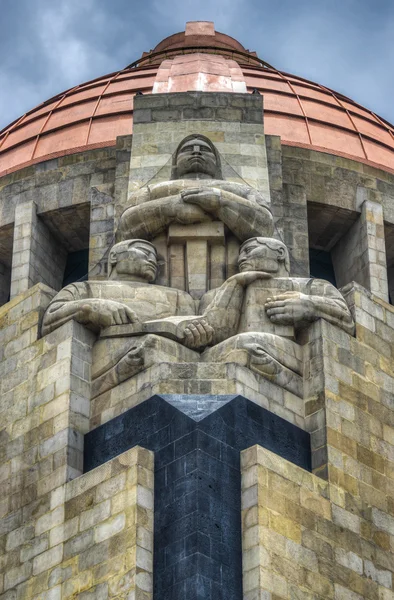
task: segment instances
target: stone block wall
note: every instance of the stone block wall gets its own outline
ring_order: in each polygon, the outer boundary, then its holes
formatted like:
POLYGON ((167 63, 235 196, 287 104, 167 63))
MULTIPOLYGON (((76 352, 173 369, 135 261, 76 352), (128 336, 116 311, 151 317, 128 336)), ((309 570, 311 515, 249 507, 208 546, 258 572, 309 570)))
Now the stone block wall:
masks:
MULTIPOLYGON (((116 150, 112 147, 62 157, 34 165, 3 177, 0 181, 0 243, 2 256, 12 265, 12 297, 40 282, 59 290, 62 283, 67 252, 89 248, 90 210, 90 190, 94 187, 100 193, 109 194, 112 200, 115 190, 116 150), (14 230, 14 244, 11 238, 14 230)), ((108 237, 113 238, 113 214, 110 207, 106 206, 105 220, 95 213, 92 222, 92 246, 95 250, 92 255, 92 268, 99 264, 96 270, 100 270, 100 261, 107 251, 108 237), (104 243, 102 234, 106 239, 104 243)), ((0 285, 0 305, 9 297, 8 272, 0 285)), ((127 187, 127 182, 119 176, 117 185, 127 187)))
POLYGON ((100 191, 94 187, 90 189, 90 228, 89 251, 89 278, 96 280, 107 279, 108 256, 110 247, 115 243, 114 238, 114 201, 112 196, 100 191))
POLYGON ((62 157, 34 165, 0 178, 0 221, 1 227, 14 221, 15 207, 19 204, 35 201, 38 214, 74 205, 86 203, 88 199, 90 186, 98 187, 102 191, 109 193, 113 192, 115 176, 116 152, 115 148, 103 148, 103 149, 88 151, 62 157))
MULTIPOLYGON (((356 322, 356 337, 351 336, 323 321, 316 322, 308 331, 308 341, 304 348, 304 383, 306 428, 312 435, 312 464, 315 473, 349 489, 357 496, 361 495, 360 485, 367 494, 373 495, 372 487, 375 483, 375 475, 368 471, 365 475, 359 462, 364 446, 366 454, 377 453, 391 461, 391 450, 383 436, 384 427, 392 427, 394 391, 393 355, 394 351, 394 309, 386 303, 381 301, 356 284, 352 284, 343 290, 356 322), (360 480, 366 483, 364 487, 360 480)), ((389 480, 385 480, 384 486, 390 485, 389 480)))
POLYGON ((242 506, 244 598, 319 600, 390 600, 394 599, 393 584, 394 562, 392 552, 393 521, 391 503, 379 508, 373 498, 369 501, 334 483, 324 481, 261 447, 255 446, 242 452, 242 506))
MULTIPOLYGON (((0 309, 1 450, 0 546, 3 550, 0 600, 76 598, 116 598, 131 591, 142 572, 139 595, 148 600, 151 593, 152 506, 143 505, 141 552, 133 547, 132 522, 134 515, 123 503, 135 493, 129 487, 131 463, 125 454, 82 476, 83 435, 157 393, 201 394, 239 393, 311 434, 313 475, 260 448, 252 460, 244 462, 244 595, 255 598, 257 588, 262 598, 311 599, 393 600, 394 595, 391 582, 394 479, 394 426, 393 395, 394 309, 356 284, 343 289, 356 321, 355 338, 321 320, 304 332, 305 398, 299 398, 232 365, 158 365, 91 402, 89 389, 90 353, 94 335, 72 322, 41 339, 38 334, 41 316, 54 292, 40 283, 0 309)), ((139 458, 141 477, 151 482, 152 465, 139 458)), ((152 484, 140 483, 142 487, 152 491, 152 484)))
MULTIPOLYGON (((283 184, 294 184, 304 187, 308 207, 309 233, 309 244, 314 248, 330 252, 337 243, 342 240, 336 249, 337 258, 335 268, 338 273, 339 285, 345 285, 353 279, 361 283, 381 298, 387 299, 386 264, 391 268, 394 263, 394 245, 388 242, 394 220, 394 174, 347 159, 320 152, 282 145, 282 168, 283 184), (370 230, 361 236, 365 255, 363 264, 360 256, 356 238, 364 226, 370 230), (367 236, 371 234, 376 237, 371 245, 367 236), (359 265, 350 264, 353 258, 360 261, 359 265), (385 225, 385 234, 380 226, 385 225), (366 265, 370 260, 372 267, 366 265), (383 240, 386 236, 386 248, 383 240)), ((393 276, 390 270, 389 287, 393 287, 393 276)), ((272 168, 278 173, 278 162, 272 168)))
POLYGON ((388 283, 386 261, 386 252, 384 234, 383 211, 381 204, 366 200, 361 206, 361 215, 348 232, 334 247, 332 253, 334 267, 338 286, 341 287, 351 280, 358 282, 379 298, 388 301, 388 283))
POLYGON ((15 220, 11 280, 11 298, 33 287, 36 283, 41 282, 56 290, 61 290, 67 254, 66 250, 54 237, 42 221, 37 215, 37 205, 33 202, 27 202, 17 206, 15 210, 15 220))
POLYGON ((135 598, 141 600, 149 600, 152 596, 153 536, 153 455, 149 451, 136 447, 91 472, 59 487, 48 495, 46 504, 41 498, 41 510, 34 512, 30 519, 22 520, 20 527, 4 535, 2 539, 8 556, 13 558, 12 568, 6 569, 2 582, 3 598, 24 598, 34 600, 61 600, 77 598, 81 600, 106 600, 110 598, 135 598))
POLYGON ((18 599, 53 600, 68 598, 118 598, 127 592, 145 600, 151 597, 153 510, 153 458, 148 451, 134 449, 83 477, 83 436, 89 429, 90 395, 90 355, 94 336, 77 323, 70 323, 44 338, 39 336, 42 315, 54 292, 40 283, 0 308, 0 417, 2 425, 0 437, 0 520, 0 544, 1 552, 0 597, 4 600, 18 599))

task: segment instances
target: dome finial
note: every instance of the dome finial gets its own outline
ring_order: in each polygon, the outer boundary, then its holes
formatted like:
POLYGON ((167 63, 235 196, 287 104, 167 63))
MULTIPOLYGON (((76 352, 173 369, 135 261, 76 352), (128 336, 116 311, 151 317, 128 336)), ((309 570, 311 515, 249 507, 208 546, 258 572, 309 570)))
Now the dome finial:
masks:
POLYGON ((210 21, 190 21, 186 23, 185 36, 198 35, 211 36, 215 36, 215 30, 214 23, 210 21))

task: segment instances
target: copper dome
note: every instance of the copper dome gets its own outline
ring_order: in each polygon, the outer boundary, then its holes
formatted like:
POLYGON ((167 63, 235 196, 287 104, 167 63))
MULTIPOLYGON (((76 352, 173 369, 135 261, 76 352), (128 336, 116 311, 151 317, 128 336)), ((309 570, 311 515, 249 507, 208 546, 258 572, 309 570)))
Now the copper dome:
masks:
POLYGON ((251 91, 256 88, 264 97, 265 133, 281 136, 283 144, 302 147, 346 157, 394 172, 394 127, 371 111, 349 99, 323 86, 277 70, 260 59, 231 37, 214 31, 213 23, 208 22, 187 23, 185 32, 175 34, 159 43, 154 50, 143 54, 140 60, 119 71, 79 85, 43 103, 0 131, 0 176, 25 166, 48 159, 89 149, 114 145, 118 136, 132 133, 133 99, 136 92, 151 93, 197 89, 208 91, 251 91))

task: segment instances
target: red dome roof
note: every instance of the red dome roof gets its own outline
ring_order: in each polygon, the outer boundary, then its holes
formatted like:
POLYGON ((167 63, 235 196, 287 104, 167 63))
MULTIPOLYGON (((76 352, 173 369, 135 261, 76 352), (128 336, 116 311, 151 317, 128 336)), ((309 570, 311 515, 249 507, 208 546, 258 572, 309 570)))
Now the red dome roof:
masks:
POLYGON ((145 93, 199 89, 204 90, 251 91, 256 87, 264 97, 264 118, 266 134, 280 135, 284 144, 303 147, 347 157, 394 172, 394 127, 373 113, 349 99, 322 86, 292 75, 278 71, 247 50, 233 38, 214 31, 213 24, 208 22, 187 23, 186 31, 166 38, 152 51, 144 54, 140 60, 120 71, 77 86, 45 102, 29 112, 0 132, 0 176, 40 161, 93 148, 115 145, 117 135, 132 134, 133 99, 137 90, 145 93))

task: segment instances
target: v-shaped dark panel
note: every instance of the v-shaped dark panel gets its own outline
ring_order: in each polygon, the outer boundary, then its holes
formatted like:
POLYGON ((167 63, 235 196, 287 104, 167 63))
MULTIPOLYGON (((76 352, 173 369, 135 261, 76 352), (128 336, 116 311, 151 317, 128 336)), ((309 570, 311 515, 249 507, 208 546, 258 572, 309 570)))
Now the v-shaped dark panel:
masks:
MULTIPOLYGON (((154 600, 242 600, 241 501, 240 451, 253 445, 258 444, 307 470, 311 469, 310 438, 309 434, 241 396, 237 396, 229 402, 226 396, 203 396, 208 404, 218 403, 219 408, 198 422, 186 414, 188 396, 182 396, 182 411, 170 404, 171 396, 155 396, 85 435, 85 473, 136 445, 155 451, 155 516, 154 539, 154 600)), ((180 399, 177 395, 175 404, 179 405, 180 399)))

